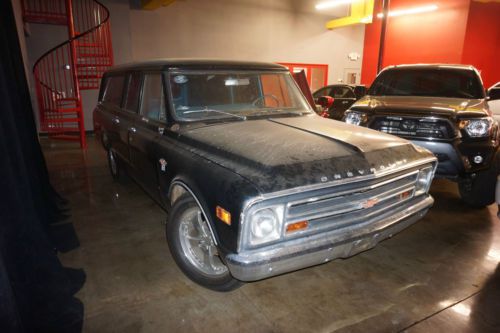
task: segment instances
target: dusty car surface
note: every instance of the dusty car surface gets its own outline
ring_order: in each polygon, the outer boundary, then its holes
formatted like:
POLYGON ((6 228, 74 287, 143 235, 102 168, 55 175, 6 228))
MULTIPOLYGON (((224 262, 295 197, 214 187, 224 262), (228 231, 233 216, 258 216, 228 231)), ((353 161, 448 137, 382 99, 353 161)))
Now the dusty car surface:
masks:
POLYGON ((493 203, 495 199, 495 185, 498 171, 495 165, 495 159, 499 144, 498 124, 493 118, 487 102, 487 97, 479 73, 474 67, 465 65, 419 65, 392 66, 385 69, 378 75, 365 97, 356 102, 346 113, 344 119, 347 123, 364 126, 408 139, 417 145, 427 148, 435 154, 439 160, 436 176, 450 179, 458 182, 461 199, 472 206, 481 207, 493 203))
POLYGON ((429 152, 397 137, 318 117, 308 104, 286 68, 275 64, 247 62, 176 60, 162 60, 119 66, 106 73, 102 81, 98 104, 94 112, 95 131, 107 152, 111 174, 118 179, 125 169, 168 213, 166 235, 173 258, 184 273, 196 283, 215 290, 231 290, 245 281, 254 281, 352 255, 368 249, 419 220, 432 205, 433 199, 428 193, 437 159, 429 152))

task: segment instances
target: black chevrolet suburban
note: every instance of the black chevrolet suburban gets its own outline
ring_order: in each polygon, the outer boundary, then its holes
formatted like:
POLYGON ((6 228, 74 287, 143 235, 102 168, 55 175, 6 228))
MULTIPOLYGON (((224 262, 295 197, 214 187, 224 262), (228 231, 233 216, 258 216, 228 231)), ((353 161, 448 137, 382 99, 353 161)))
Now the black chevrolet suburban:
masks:
POLYGON ((430 152, 397 137, 323 118, 315 114, 285 67, 270 63, 197 60, 159 60, 119 66, 107 71, 102 80, 98 104, 93 114, 95 132, 106 150, 111 174, 118 180, 126 170, 167 212, 166 236, 172 256, 182 271, 192 280, 208 288, 221 291, 234 289, 243 281, 253 281, 350 256, 368 249, 419 220, 432 205, 434 199, 427 193, 435 171, 436 159, 430 152))
POLYGON ((491 204, 495 201, 495 187, 497 176, 496 155, 499 144, 498 123, 493 119, 487 102, 488 98, 478 72, 474 67, 465 65, 417 65, 391 66, 383 70, 376 78, 365 97, 353 104, 343 117, 345 122, 370 128, 411 140, 415 144, 426 148, 433 152, 438 159, 437 176, 457 181, 461 197, 468 205, 479 207, 491 204))

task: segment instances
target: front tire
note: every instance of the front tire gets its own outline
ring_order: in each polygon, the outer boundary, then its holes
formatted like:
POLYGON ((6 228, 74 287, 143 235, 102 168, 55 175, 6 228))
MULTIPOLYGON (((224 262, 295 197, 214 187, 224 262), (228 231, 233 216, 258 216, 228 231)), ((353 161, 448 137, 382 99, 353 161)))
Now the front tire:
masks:
POLYGON ((196 283, 206 288, 218 291, 230 291, 239 287, 242 283, 232 277, 227 267, 220 258, 209 228, 208 223, 205 219, 201 209, 193 198, 189 195, 185 195, 176 201, 171 210, 166 228, 166 233, 169 249, 175 261, 179 267, 187 277, 196 283))
POLYGON ((470 206, 477 208, 481 208, 489 205, 495 202, 495 195, 497 176, 497 170, 493 165, 490 169, 480 172, 478 172, 474 178, 463 178, 458 180, 458 186, 461 199, 470 206))

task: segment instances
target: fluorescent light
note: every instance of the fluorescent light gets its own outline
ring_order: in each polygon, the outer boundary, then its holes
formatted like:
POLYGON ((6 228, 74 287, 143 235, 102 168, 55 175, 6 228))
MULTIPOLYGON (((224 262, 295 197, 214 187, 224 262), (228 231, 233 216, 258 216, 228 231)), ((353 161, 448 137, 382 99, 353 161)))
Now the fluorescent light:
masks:
MULTIPOLYGON (((430 5, 416 7, 391 11, 390 10, 388 16, 391 17, 399 16, 416 14, 434 11, 438 9, 438 6, 434 4, 430 5)), ((378 13, 376 17, 381 18, 385 15, 382 13, 378 13)))
POLYGON ((350 4, 356 1, 357 0, 332 0, 330 1, 324 1, 315 5, 316 10, 322 10, 332 8, 341 5, 346 4, 350 4))

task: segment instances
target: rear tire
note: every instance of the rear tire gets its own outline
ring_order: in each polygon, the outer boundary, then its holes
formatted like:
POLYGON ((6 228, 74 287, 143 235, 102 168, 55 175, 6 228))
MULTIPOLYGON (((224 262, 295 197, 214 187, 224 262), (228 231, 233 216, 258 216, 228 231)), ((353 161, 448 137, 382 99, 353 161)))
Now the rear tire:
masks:
POLYGON ((166 235, 170 251, 176 263, 186 276, 194 282, 204 287, 217 291, 230 291, 235 289, 243 284, 232 277, 227 267, 220 258, 209 228, 208 221, 206 221, 200 208, 195 200, 189 195, 185 195, 175 202, 169 215, 166 227, 166 235))
POLYGON ((478 172, 474 178, 463 178, 459 179, 458 184, 459 192, 462 200, 470 206, 477 208, 481 208, 489 205, 495 202, 495 195, 497 176, 497 171, 494 165, 490 169, 480 172, 478 172))
POLYGON ((118 181, 123 180, 124 176, 124 170, 122 161, 119 158, 114 151, 111 148, 107 150, 107 156, 109 169, 112 177, 115 181, 118 181))

